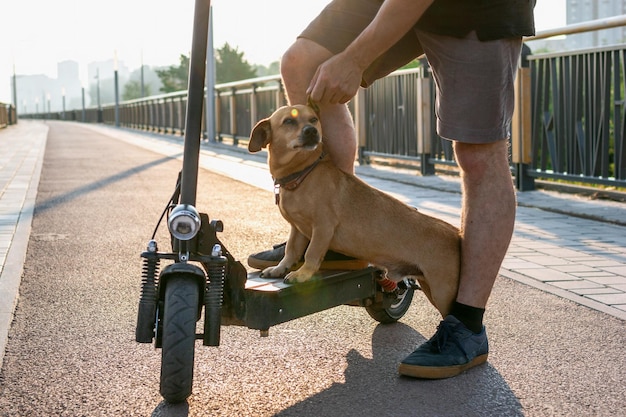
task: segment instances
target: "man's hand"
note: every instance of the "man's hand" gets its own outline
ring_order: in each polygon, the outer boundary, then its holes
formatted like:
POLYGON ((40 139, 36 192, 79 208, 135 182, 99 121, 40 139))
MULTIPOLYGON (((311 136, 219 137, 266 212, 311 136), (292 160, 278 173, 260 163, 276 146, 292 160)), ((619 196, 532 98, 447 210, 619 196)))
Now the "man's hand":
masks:
POLYGON ((356 94, 360 85, 363 71, 359 66, 356 61, 352 59, 345 53, 341 53, 331 58, 318 67, 307 90, 307 94, 313 102, 324 104, 335 104, 339 103, 344 104, 351 100, 356 94))
POLYGON ((361 83, 363 72, 375 59, 392 46, 415 25, 426 9, 432 4, 433 0, 385 0, 375 18, 351 44, 344 50, 319 66, 306 92, 313 101, 322 104, 329 104, 346 103, 356 94, 361 83))

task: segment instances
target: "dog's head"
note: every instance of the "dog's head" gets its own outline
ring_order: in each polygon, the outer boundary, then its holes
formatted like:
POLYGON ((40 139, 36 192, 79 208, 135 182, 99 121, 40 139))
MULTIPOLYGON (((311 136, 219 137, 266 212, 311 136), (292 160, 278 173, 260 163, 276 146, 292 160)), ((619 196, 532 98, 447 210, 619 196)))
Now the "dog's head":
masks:
POLYGON ((253 128, 248 146, 250 152, 257 152, 266 147, 274 148, 282 154, 306 151, 313 151, 319 149, 322 139, 322 135, 319 117, 311 107, 303 105, 297 105, 293 106, 285 106, 278 109, 268 118, 260 121, 253 128))

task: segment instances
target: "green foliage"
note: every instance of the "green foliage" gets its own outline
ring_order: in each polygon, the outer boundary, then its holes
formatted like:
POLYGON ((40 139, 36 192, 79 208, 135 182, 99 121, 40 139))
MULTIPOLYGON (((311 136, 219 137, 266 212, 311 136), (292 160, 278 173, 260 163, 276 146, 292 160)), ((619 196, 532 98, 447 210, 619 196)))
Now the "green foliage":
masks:
MULTIPOLYGON (((245 60, 243 52, 239 52, 238 48, 232 48, 227 42, 221 48, 217 49, 215 55, 216 83, 223 83, 257 77, 256 68, 250 64, 245 60)), ((190 60, 189 56, 181 54, 179 65, 171 65, 165 69, 155 70, 162 83, 160 91, 166 93, 185 90, 187 89, 190 60)))
POLYGON ((256 65, 255 64, 254 69, 258 77, 268 76, 272 75, 276 75, 280 74, 279 62, 277 61, 270 63, 268 67, 261 65, 256 65))
MULTIPOLYGON (((141 96, 141 82, 137 80, 129 80, 124 86, 124 90, 122 96, 122 100, 131 100, 143 97, 141 96)), ((148 85, 144 85, 144 95, 149 97, 152 93, 151 91, 151 87, 148 83, 148 85)))
POLYGON ((179 59, 181 63, 177 66, 173 65, 161 70, 155 70, 163 85, 160 90, 165 93, 187 90, 190 58, 182 53, 179 59))
POLYGON ((244 58, 244 53, 238 51, 238 48, 232 48, 227 42, 222 47, 216 50, 216 59, 215 63, 216 75, 216 84, 242 80, 256 77, 257 75, 254 67, 247 62, 244 58))
POLYGON ((416 58, 416 59, 413 60, 406 64, 402 67, 399 69, 407 69, 418 68, 422 65, 421 64, 420 60, 416 58))

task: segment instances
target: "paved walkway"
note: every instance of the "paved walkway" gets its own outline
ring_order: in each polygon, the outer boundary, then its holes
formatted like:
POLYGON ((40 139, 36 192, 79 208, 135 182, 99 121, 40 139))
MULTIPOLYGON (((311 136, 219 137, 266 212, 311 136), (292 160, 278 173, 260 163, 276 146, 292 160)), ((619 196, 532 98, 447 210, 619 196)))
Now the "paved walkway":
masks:
POLYGON ((48 127, 41 123, 21 123, 0 130, 0 367, 1 367, 8 335, 8 331, 12 318, 17 299, 31 227, 33 213, 46 142, 48 127))
MULTIPOLYGON (((532 191, 518 194, 519 206, 515 234, 501 271, 502 275, 599 311, 626 320, 626 203, 590 199, 573 195, 542 191, 532 191)), ((47 125, 41 122, 20 121, 18 125, 0 130, 0 366, 18 292, 30 231, 31 223, 48 130, 47 125)), ((457 225, 460 211, 460 184, 458 178, 445 176, 419 177, 412 172, 380 167, 365 166, 357 168, 357 174, 367 182, 422 210, 457 225)), ((202 167, 271 191, 273 186, 262 154, 254 155, 222 145, 207 145, 203 147, 200 161, 202 167)), ((92 129, 166 155, 181 155, 182 138, 141 133, 97 125, 84 125, 92 129)))

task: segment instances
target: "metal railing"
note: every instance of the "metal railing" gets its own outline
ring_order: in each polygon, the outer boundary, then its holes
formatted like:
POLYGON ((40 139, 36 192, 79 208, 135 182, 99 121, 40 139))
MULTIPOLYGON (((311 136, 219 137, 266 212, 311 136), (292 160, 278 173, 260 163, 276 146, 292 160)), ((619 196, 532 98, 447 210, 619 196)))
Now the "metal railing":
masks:
POLYGON ((573 54, 553 54, 529 57, 531 71, 532 99, 532 134, 531 149, 532 159, 525 173, 529 176, 597 184, 626 186, 626 165, 625 136, 624 75, 626 71, 626 45, 618 48, 606 48, 580 52, 573 54))
MULTIPOLYGON (((524 74, 525 89, 530 91, 530 105, 526 104, 526 111, 530 113, 531 124, 529 137, 525 140, 526 154, 518 167, 518 181, 532 183, 532 178, 542 178, 589 184, 626 187, 626 112, 624 87, 626 78, 626 44, 564 53, 532 55, 528 57, 529 74, 524 74)), ((527 40, 539 39, 562 34, 574 34, 626 25, 626 14, 542 32, 527 40)))
POLYGON ((14 106, 0 102, 0 128, 4 128, 10 125, 17 123, 17 116, 16 111, 14 106))
MULTIPOLYGON (((626 44, 612 47, 566 53, 531 55, 527 49, 516 79, 516 103, 511 132, 511 163, 518 190, 533 190, 537 178, 626 187, 626 113, 625 104, 626 44)), ((456 166, 450 141, 441 139, 435 132, 434 83, 425 64, 417 69, 397 71, 359 92, 350 105, 355 122, 359 144, 359 159, 361 163, 377 162, 410 165, 425 175, 454 170, 456 166)), ((215 136, 207 131, 206 114, 203 123, 204 139, 235 145, 245 145, 253 125, 286 102, 280 79, 277 75, 216 85, 213 97, 215 136)), ((119 124, 125 127, 183 136, 187 97, 184 91, 119 103, 119 124)), ((576 33, 626 25, 626 15, 538 33, 532 40, 562 34, 576 33)), ((115 123, 115 104, 108 104, 99 109, 93 108, 65 113, 66 119, 87 122, 115 123)), ((62 113, 45 114, 47 119, 61 119, 62 113)))

